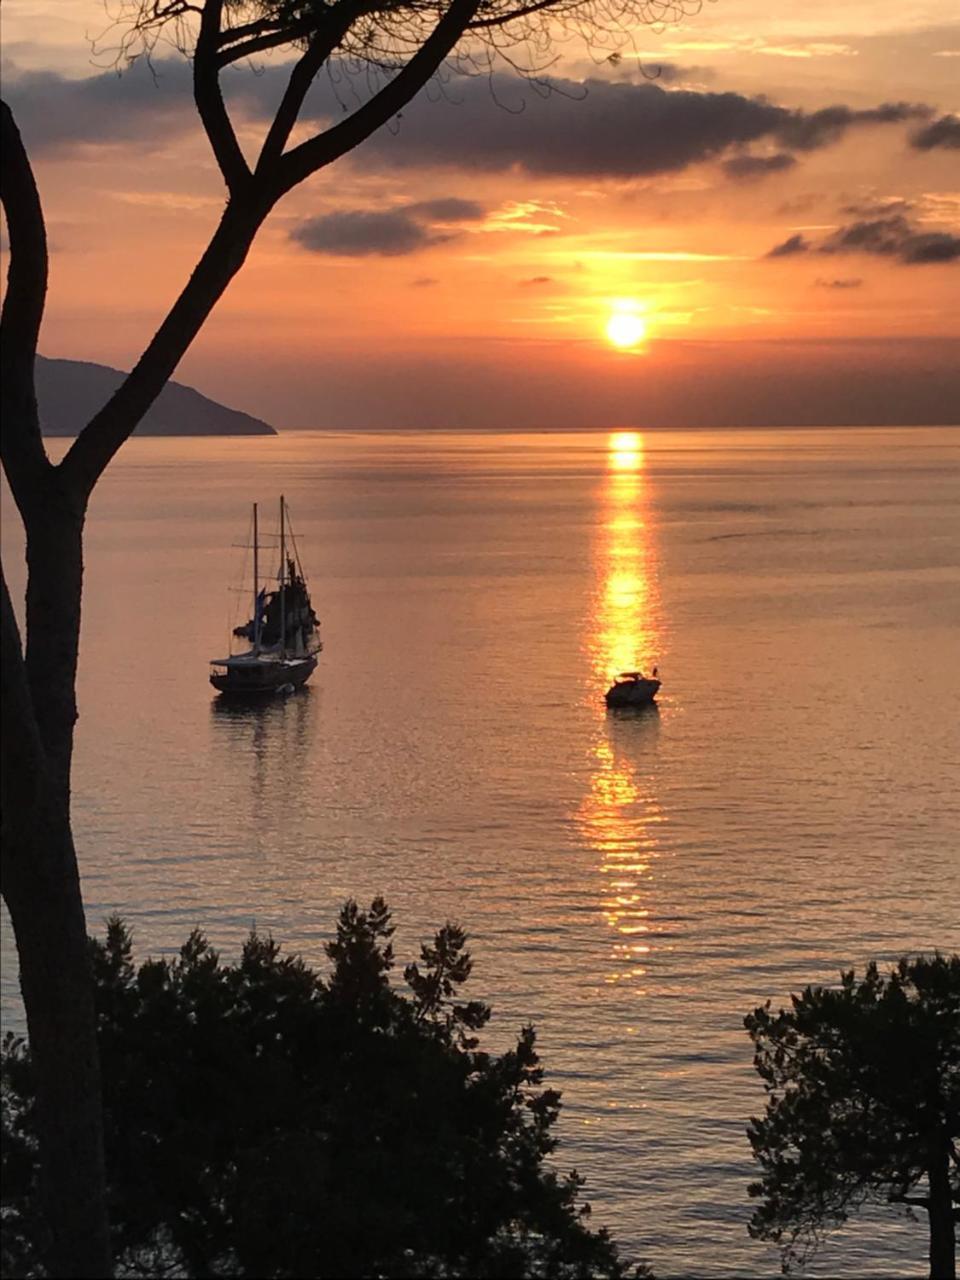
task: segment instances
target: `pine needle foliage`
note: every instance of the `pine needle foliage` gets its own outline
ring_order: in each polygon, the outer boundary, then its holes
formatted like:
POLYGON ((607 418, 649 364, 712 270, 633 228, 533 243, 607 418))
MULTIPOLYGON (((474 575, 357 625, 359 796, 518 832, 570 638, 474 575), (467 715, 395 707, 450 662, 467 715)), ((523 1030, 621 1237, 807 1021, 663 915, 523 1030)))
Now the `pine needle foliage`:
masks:
MULTIPOLYGON (((252 932, 237 963, 225 963, 200 932, 192 933, 176 958, 134 963, 131 933, 118 918, 110 921, 105 940, 91 943, 96 978, 98 1033, 103 1073, 109 1196, 115 1256, 126 1274, 348 1277, 478 1276, 620 1277, 627 1273, 607 1232, 589 1230, 577 1173, 563 1176, 545 1161, 555 1149, 560 1094, 545 1087, 533 1027, 523 1027, 514 1048, 498 1056, 477 1047, 491 1010, 459 995, 473 968, 462 929, 448 923, 405 971, 406 989, 391 983, 393 926, 386 904, 378 897, 367 911, 348 901, 327 950, 333 969, 326 979, 268 939, 252 932)), ((33 1101, 29 1052, 23 1043, 9 1037, 3 1053, 5 1275, 35 1273, 42 1242, 36 1239, 33 1101)))
POLYGON ((786 1270, 815 1252, 824 1235, 864 1204, 896 1204, 926 1209, 929 1215, 931 1272, 936 1278, 955 1275, 954 1224, 960 1213, 960 955, 904 958, 886 975, 872 962, 860 978, 853 970, 843 973, 838 988, 808 987, 792 1000, 791 1008, 773 1013, 769 1002, 745 1018, 745 1026, 755 1045, 755 1064, 769 1095, 764 1116, 752 1120, 747 1134, 763 1175, 749 1190, 758 1203, 750 1225, 751 1235, 778 1243, 786 1270))

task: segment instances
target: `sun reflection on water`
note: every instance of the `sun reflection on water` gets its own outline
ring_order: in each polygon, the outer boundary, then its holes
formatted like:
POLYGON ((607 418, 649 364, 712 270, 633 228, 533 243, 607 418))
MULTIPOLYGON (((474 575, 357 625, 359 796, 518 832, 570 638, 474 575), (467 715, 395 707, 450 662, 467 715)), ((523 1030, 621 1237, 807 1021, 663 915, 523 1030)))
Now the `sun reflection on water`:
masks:
POLYGON ((600 693, 616 673, 658 662, 660 641, 659 600, 656 571, 655 525, 652 519, 642 433, 617 431, 609 436, 606 474, 601 491, 596 543, 597 588, 585 639, 595 682, 598 722, 591 750, 589 786, 576 818, 584 837, 600 856, 599 870, 604 880, 601 904, 606 921, 615 933, 607 982, 643 981, 655 934, 650 903, 664 813, 658 800, 655 755, 660 716, 656 707, 628 713, 605 713, 600 693))
POLYGON ((643 438, 640 432, 614 432, 608 438, 607 471, 601 495, 602 508, 598 527, 597 572, 599 587, 590 627, 589 646, 596 680, 609 682, 616 673, 656 660, 655 588, 652 559, 653 555, 643 438))

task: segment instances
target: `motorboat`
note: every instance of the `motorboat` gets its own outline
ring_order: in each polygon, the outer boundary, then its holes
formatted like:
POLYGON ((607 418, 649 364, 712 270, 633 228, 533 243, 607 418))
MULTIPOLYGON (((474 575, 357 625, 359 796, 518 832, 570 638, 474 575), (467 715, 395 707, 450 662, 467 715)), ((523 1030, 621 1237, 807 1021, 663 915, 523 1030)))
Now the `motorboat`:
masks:
POLYGON ((653 668, 652 676, 648 677, 641 671, 622 672, 615 677, 613 685, 606 691, 605 698, 607 708, 628 708, 650 705, 661 687, 661 682, 658 677, 657 668, 653 668))

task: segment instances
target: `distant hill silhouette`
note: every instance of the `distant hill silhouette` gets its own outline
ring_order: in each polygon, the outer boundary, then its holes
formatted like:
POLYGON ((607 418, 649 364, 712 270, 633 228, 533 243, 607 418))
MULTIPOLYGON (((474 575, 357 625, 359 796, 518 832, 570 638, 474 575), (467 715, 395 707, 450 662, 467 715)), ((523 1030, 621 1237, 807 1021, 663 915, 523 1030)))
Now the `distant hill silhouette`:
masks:
MULTIPOLYGON (((36 374, 37 392, 41 423, 44 434, 50 436, 75 436, 107 401, 126 376, 123 372, 100 364, 37 356, 36 374)), ((170 381, 135 430, 137 435, 158 436, 259 435, 276 434, 275 429, 262 420, 219 404, 189 387, 170 381)))

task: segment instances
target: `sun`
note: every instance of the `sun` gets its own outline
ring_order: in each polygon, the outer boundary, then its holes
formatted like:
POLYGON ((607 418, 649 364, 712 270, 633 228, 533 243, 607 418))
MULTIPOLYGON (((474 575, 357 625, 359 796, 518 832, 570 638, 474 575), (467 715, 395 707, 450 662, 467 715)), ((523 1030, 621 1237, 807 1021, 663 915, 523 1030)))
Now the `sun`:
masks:
POLYGON ((608 339, 615 347, 622 349, 633 348, 643 341, 647 333, 647 323, 643 317, 630 311, 617 311, 610 318, 607 323, 605 332, 608 339))

